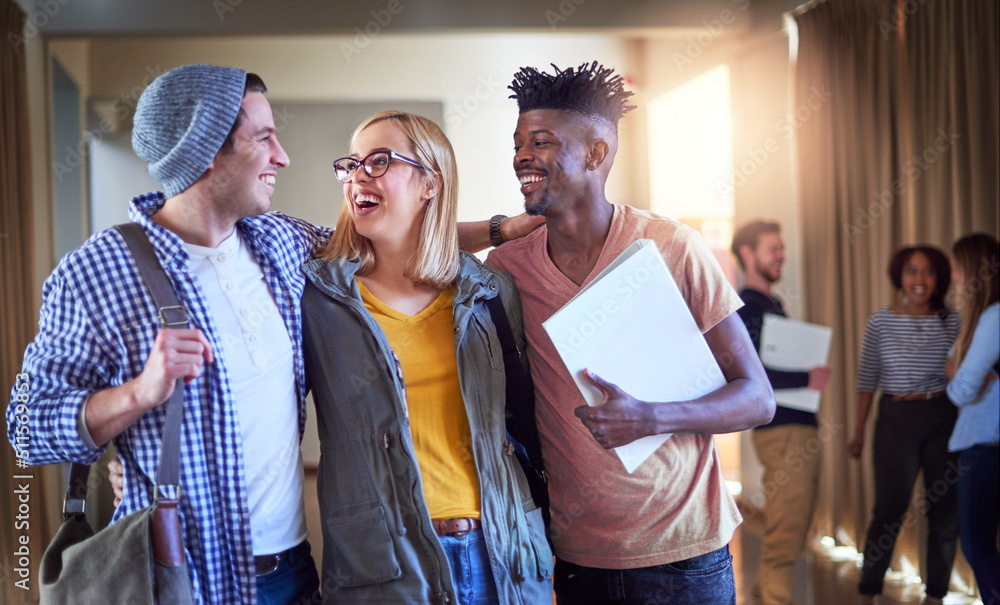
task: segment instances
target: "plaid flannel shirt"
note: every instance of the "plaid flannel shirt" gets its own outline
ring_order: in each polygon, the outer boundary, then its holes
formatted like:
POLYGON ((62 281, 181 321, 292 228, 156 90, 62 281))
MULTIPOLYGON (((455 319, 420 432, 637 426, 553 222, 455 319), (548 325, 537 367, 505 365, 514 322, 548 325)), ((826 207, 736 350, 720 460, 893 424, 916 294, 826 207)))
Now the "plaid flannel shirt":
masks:
MULTIPOLYGON (((81 405, 92 392, 128 382, 142 371, 159 328, 155 306, 119 233, 111 228, 92 236, 83 246, 66 255, 44 285, 38 335, 25 352, 23 370, 31 384, 27 415, 31 438, 20 454, 34 465, 70 461, 93 464, 102 451, 88 449, 78 434, 77 420, 81 405)), ((256 587, 239 421, 231 392, 222 342, 198 280, 188 270, 189 255, 180 237, 154 223, 150 218, 166 202, 162 193, 156 192, 133 198, 128 214, 146 230, 158 257, 190 319, 191 326, 202 330, 213 347, 216 362, 206 365, 201 376, 186 386, 181 451, 181 517, 188 563, 196 596, 201 603, 254 603, 256 587)), ((305 386, 301 339, 300 299, 305 281, 299 267, 332 232, 277 212, 240 220, 237 226, 260 266, 293 342, 300 438, 305 425, 305 386)), ((113 440, 124 466, 124 500, 115 513, 114 520, 152 504, 165 411, 163 405, 148 412, 113 440)), ((8 438, 16 445, 15 390, 8 409, 8 438)))

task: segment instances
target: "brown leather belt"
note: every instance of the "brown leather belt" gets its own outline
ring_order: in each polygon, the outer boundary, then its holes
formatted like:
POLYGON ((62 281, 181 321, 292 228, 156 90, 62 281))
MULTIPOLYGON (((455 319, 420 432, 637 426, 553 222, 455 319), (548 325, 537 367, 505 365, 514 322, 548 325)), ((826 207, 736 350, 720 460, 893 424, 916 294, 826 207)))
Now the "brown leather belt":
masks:
POLYGON ((940 391, 923 393, 914 393, 895 395, 891 395, 891 401, 897 401, 929 400, 943 395, 947 392, 941 389, 940 391))
POLYGON ((463 538, 471 531, 481 527, 480 521, 472 518, 455 518, 444 520, 432 520, 432 524, 435 532, 438 536, 449 536, 459 538, 463 538))
POLYGON ((266 575, 276 570, 280 562, 293 554, 304 554, 309 548, 308 542, 304 541, 296 546, 280 553, 269 555, 255 556, 254 559, 256 574, 258 576, 266 575))

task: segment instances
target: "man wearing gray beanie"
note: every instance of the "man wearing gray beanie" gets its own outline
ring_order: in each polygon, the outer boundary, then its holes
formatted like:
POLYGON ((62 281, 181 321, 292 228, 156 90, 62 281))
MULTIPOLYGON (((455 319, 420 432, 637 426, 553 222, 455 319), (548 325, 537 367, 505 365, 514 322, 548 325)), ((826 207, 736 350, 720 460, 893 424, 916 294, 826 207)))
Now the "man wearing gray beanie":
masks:
MULTIPOLYGON (((302 493, 303 471, 299 445, 305 422, 305 392, 299 300, 305 281, 298 268, 331 231, 268 210, 277 170, 290 162, 278 140, 262 80, 237 68, 189 65, 166 72, 149 85, 140 98, 134 119, 133 146, 164 190, 132 199, 129 218, 143 226, 190 320, 190 329, 161 330, 155 307, 117 230, 105 230, 65 257, 45 283, 39 335, 26 351, 23 368, 32 378, 32 400, 28 406, 32 463, 95 462, 109 442, 113 442, 123 465, 124 494, 114 520, 152 504, 165 403, 178 377, 186 380, 181 456, 183 538, 196 600, 201 603, 310 602, 318 595, 318 575, 308 545, 302 493)), ((114 602, 114 587, 108 586, 107 602, 114 602)))

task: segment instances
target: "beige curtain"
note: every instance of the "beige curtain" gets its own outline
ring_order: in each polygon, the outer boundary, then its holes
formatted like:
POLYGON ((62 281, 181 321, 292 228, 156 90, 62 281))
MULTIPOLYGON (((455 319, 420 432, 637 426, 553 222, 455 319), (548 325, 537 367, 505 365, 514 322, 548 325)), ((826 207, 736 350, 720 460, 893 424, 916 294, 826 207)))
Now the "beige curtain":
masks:
MULTIPOLYGON (((845 448, 855 425, 855 385, 862 333, 871 311, 894 300, 886 269, 893 250, 908 243, 926 242, 948 250, 955 238, 974 229, 997 234, 998 190, 997 170, 998 130, 997 2, 932 0, 899 4, 872 0, 829 0, 797 15, 799 47, 795 73, 795 104, 807 104, 817 90, 829 93, 829 103, 798 129, 800 195, 804 250, 805 311, 809 320, 835 327, 830 362, 835 378, 827 388, 820 418, 831 428, 825 451, 821 504, 816 516, 821 532, 861 547, 872 505, 871 424, 865 462, 850 461, 845 448)), ((898 540, 892 568, 902 568, 904 558, 917 567, 925 529, 919 511, 909 511, 919 522, 905 526, 898 540)), ((956 568, 964 581, 974 584, 960 553, 956 568)))
POLYGON ((912 174, 920 174, 901 209, 904 241, 927 241, 948 248, 957 237, 972 231, 983 231, 997 235, 1000 193, 998 95, 1000 72, 998 64, 1000 4, 993 0, 959 1, 933 0, 906 18, 900 31, 906 59, 901 71, 904 79, 901 103, 907 115, 907 136, 901 142, 900 160, 912 174))
MULTIPOLYGON (((23 351, 35 332, 35 313, 31 306, 33 284, 31 277, 32 260, 31 175, 28 124, 27 80, 23 31, 26 16, 13 0, 0 0, 0 142, 0 372, 4 411, 10 390, 20 369, 23 351)), ((52 488, 61 473, 54 467, 16 468, 14 450, 6 442, 6 421, 3 441, 0 445, 0 521, 0 602, 13 604, 38 602, 38 570, 42 553, 51 538, 55 525, 49 500, 59 497, 52 488), (20 570, 20 558, 17 554, 25 538, 30 562, 25 578, 20 570), (27 484, 26 519, 18 497, 13 494, 27 484), (31 475, 31 480, 15 479, 14 475, 31 475), (28 591, 16 584, 25 579, 28 591)))

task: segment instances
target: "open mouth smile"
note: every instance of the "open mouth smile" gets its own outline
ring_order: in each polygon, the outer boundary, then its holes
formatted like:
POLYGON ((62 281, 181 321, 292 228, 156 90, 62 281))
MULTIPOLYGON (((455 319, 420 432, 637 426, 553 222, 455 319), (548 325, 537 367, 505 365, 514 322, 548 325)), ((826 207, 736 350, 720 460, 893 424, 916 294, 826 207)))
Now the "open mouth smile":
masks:
POLYGON ((377 197, 371 194, 365 193, 359 193, 354 196, 353 201, 356 206, 360 209, 367 209, 376 207, 381 204, 381 200, 377 197))
POLYGON ((543 182, 546 178, 545 174, 535 173, 526 173, 528 172, 518 174, 518 179, 521 186, 521 193, 525 195, 542 187, 538 184, 543 182))

